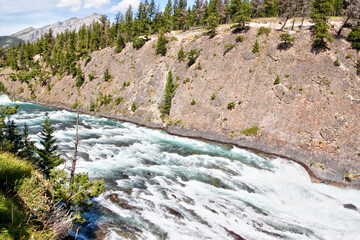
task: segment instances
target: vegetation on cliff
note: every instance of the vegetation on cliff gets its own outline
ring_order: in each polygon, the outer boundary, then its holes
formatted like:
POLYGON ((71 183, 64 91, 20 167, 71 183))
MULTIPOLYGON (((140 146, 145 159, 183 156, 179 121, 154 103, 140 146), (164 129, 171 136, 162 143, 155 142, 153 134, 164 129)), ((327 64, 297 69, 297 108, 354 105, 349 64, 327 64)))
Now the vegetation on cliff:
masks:
POLYGON ((82 212, 88 209, 94 203, 90 200, 104 191, 103 181, 96 180, 90 181, 86 173, 76 174, 73 182, 69 182, 69 174, 63 170, 58 170, 54 168, 63 161, 57 151, 57 146, 53 127, 47 114, 40 133, 40 148, 36 148, 34 142, 30 141, 28 126, 24 126, 22 134, 10 116, 16 113, 17 107, 0 107, 0 183, 0 195, 1 199, 0 208, 0 239, 51 239, 68 235, 68 228, 76 221, 81 222, 85 220, 81 217, 82 212))

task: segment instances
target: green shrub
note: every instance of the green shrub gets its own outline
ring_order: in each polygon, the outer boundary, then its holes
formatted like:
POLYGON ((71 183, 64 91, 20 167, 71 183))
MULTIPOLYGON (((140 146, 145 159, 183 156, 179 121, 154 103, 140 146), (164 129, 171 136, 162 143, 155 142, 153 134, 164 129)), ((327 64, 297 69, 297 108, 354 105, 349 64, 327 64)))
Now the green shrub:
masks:
POLYGON ((109 70, 107 67, 106 69, 103 76, 103 80, 107 82, 108 81, 112 78, 112 77, 109 72, 109 70))
POLYGON ((194 99, 191 101, 191 105, 195 105, 196 103, 194 99))
POLYGON ((216 94, 214 92, 211 97, 211 100, 215 100, 216 96, 216 94))
POLYGON ((258 53, 259 51, 259 44, 257 40, 256 41, 255 43, 254 43, 252 52, 254 53, 258 53))
POLYGON ((339 59, 339 58, 338 56, 334 63, 335 66, 338 67, 341 65, 339 59))
POLYGON ((235 47, 235 44, 231 43, 226 43, 224 46, 224 55, 228 52, 235 47))
POLYGON ((280 84, 280 77, 278 74, 274 82, 274 85, 280 84))
POLYGON ((235 108, 235 102, 229 102, 227 106, 227 109, 231 110, 235 108))
POLYGON ((115 104, 118 105, 123 101, 124 101, 123 97, 118 97, 117 99, 116 97, 115 104))
POLYGON ((292 36, 288 33, 284 33, 280 35, 280 41, 284 43, 285 44, 290 44, 294 43, 295 39, 294 37, 290 37, 292 36))
POLYGON ((131 107, 131 111, 134 112, 135 112, 137 108, 134 102, 132 102, 131 107))
POLYGON ((186 56, 186 55, 184 51, 182 46, 178 53, 178 58, 179 62, 184 60, 186 56))
POLYGON ((244 35, 237 35, 236 38, 236 42, 243 42, 244 37, 242 36, 244 35))
POLYGON ((271 31, 271 28, 267 27, 262 27, 264 26, 260 27, 258 31, 258 35, 266 34, 268 36, 271 31))
POLYGON ((95 111, 97 107, 97 103, 92 99, 90 101, 89 107, 89 111, 95 111))
POLYGON ((247 136, 256 136, 258 134, 259 128, 257 126, 253 126, 253 127, 248 128, 240 132, 246 135, 247 136))
POLYGON ((360 26, 355 26, 357 27, 353 27, 352 32, 349 33, 348 38, 348 42, 349 40, 352 44, 352 48, 358 50, 356 51, 360 51, 360 26))
POLYGON ((199 54, 200 54, 198 50, 194 49, 193 49, 187 53, 189 62, 188 62, 187 66, 188 65, 189 67, 194 64, 196 60, 199 56, 199 54))
POLYGON ((124 88, 130 86, 130 81, 126 82, 127 81, 123 82, 123 86, 122 87, 124 88))
POLYGON ((145 40, 142 38, 137 37, 135 38, 134 38, 132 42, 133 42, 133 48, 137 49, 138 50, 145 44, 145 40))
POLYGON ((76 103, 72 104, 72 108, 75 109, 78 107, 78 102, 74 102, 76 103))

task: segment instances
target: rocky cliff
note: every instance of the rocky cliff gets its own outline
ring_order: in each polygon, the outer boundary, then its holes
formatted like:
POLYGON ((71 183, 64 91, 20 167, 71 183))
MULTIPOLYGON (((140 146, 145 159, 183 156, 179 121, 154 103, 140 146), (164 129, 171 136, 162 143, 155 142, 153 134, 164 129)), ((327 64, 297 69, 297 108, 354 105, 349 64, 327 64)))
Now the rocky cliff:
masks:
MULTIPOLYGON (((211 39, 201 30, 189 32, 174 32, 168 36, 167 53, 164 57, 155 54, 156 36, 152 37, 140 50, 133 49, 130 42, 121 53, 116 54, 113 47, 92 53, 90 63, 80 62, 86 78, 84 85, 78 90, 75 85, 75 80, 71 76, 53 77, 50 83, 51 88, 42 87, 34 81, 32 85, 35 95, 33 101, 44 104, 70 108, 78 101, 82 111, 137 123, 146 126, 164 128, 170 133, 219 141, 289 158, 300 163, 317 179, 346 184, 344 177, 347 172, 356 173, 360 171, 360 81, 355 69, 357 53, 343 37, 337 38, 330 44, 328 50, 320 52, 313 52, 310 28, 310 22, 301 30, 295 25, 296 31, 289 31, 295 39, 293 46, 285 50, 279 50, 279 23, 253 23, 248 31, 240 33, 244 37, 243 42, 236 42, 237 34, 227 26, 220 27, 217 35, 211 39), (160 108, 163 102, 167 75, 171 70, 177 87, 175 92, 169 117, 162 122, 160 108), (179 61, 177 55, 182 46, 185 52, 195 49, 200 51, 199 57, 191 67, 186 66, 189 60, 179 61), (273 28, 269 34, 258 34, 260 25, 273 28), (110 81, 105 82, 102 77, 107 67, 112 77, 110 81), (254 136, 243 130, 257 126, 259 130, 254 136), (260 51, 254 54, 252 50, 256 39, 259 43, 260 51), (111 101, 104 101, 104 95, 111 96, 111 101), (273 85, 278 75, 281 83, 273 85), (339 57, 340 67, 333 64, 339 57), (94 75, 96 79, 90 80, 88 74, 94 75), (136 111, 131 110, 132 103, 136 106, 136 111), (90 111, 95 105, 96 111, 90 111)), ((11 82, 3 75, 0 79, 10 93, 25 99, 31 99, 31 93, 26 83, 11 82)), ((351 182, 355 186, 360 182, 355 179, 351 182)), ((6 75, 10 70, 6 69, 1 72, 6 75)))

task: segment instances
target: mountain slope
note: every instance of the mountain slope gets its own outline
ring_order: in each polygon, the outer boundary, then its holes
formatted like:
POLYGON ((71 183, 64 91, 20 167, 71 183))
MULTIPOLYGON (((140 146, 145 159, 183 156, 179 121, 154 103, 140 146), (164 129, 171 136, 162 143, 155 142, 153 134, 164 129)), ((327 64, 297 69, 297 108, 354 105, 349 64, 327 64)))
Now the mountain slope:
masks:
POLYGON ((41 28, 36 29, 32 28, 28 28, 21 31, 17 33, 11 35, 11 37, 16 37, 26 42, 28 41, 33 42, 40 38, 43 34, 48 33, 50 29, 52 29, 55 36, 60 33, 65 31, 66 30, 72 31, 73 30, 77 31, 79 28, 85 24, 86 26, 90 25, 93 21, 97 21, 100 19, 101 15, 95 13, 91 15, 83 18, 76 18, 76 17, 63 21, 59 21, 53 24, 45 26, 41 28))
POLYGON ((9 48, 13 46, 19 44, 17 43, 23 42, 23 40, 19 38, 10 36, 0 36, 0 48, 9 48))

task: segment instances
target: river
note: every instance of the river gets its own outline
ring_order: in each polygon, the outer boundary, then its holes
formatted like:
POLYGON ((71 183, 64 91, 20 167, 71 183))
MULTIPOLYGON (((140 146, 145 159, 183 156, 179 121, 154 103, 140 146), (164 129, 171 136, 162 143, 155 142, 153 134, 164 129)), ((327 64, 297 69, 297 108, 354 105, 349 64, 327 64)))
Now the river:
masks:
MULTIPOLYGON (((88 221, 80 228, 78 239, 93 239, 103 237, 107 239, 182 239, 186 240, 199 239, 266 239, 360 239, 360 190, 344 189, 312 182, 308 174, 300 165, 284 159, 262 156, 240 148, 169 135, 164 131, 144 128, 128 123, 81 114, 79 127, 80 139, 77 172, 88 172, 92 179, 105 178, 106 191, 93 201, 97 202, 95 210, 84 214, 88 221), (345 208, 343 204, 351 204, 358 209, 345 208)), ((70 160, 73 155, 75 133, 76 113, 28 103, 12 102, 6 95, 0 95, 0 105, 19 105, 18 113, 12 118, 21 129, 25 121, 29 126, 32 139, 38 141, 37 133, 41 128, 45 113, 48 112, 53 124, 60 151, 65 161, 59 168, 70 168, 70 160)))

